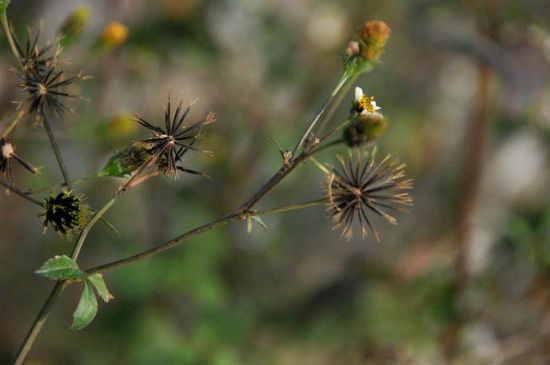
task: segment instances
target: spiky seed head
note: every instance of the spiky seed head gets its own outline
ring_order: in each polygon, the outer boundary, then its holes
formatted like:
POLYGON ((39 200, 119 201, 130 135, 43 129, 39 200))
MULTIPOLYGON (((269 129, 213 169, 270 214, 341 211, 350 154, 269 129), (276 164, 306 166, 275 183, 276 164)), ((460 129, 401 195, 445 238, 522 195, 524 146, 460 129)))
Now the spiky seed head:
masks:
POLYGON ((44 199, 43 210, 39 215, 43 221, 44 232, 49 225, 53 230, 66 237, 71 235, 71 233, 79 231, 84 227, 88 220, 89 212, 89 207, 85 204, 83 195, 76 195, 69 191, 65 190, 57 194, 53 193, 48 197, 44 199))
POLYGON ((360 225, 363 238, 367 236, 370 230, 374 234, 376 239, 380 239, 372 221, 374 215, 392 224, 396 224, 397 220, 386 211, 400 210, 403 206, 412 205, 412 199, 408 192, 412 187, 412 179, 405 179, 405 165, 399 163, 388 155, 380 162, 376 163, 376 149, 373 149, 368 159, 364 161, 361 157, 355 158, 351 155, 347 160, 339 157, 339 168, 333 168, 331 172, 327 173, 325 186, 328 202, 328 211, 332 216, 335 223, 335 228, 342 228, 342 235, 348 239, 352 239, 354 221, 360 225))

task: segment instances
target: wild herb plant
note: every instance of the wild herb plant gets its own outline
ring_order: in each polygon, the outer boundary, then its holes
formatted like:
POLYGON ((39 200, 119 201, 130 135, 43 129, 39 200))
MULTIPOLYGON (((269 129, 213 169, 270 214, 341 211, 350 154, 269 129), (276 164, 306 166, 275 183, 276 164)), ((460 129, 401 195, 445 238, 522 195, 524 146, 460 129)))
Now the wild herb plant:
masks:
MULTIPOLYGON (((326 101, 311 121, 299 127, 303 130, 292 149, 281 150, 281 167, 245 201, 219 218, 201 225, 151 249, 85 269, 79 266, 78 259, 90 231, 98 221, 111 225, 104 217, 105 213, 134 188, 160 175, 185 178, 185 174, 199 175, 201 179, 208 175, 186 161, 187 153, 213 154, 202 147, 201 138, 217 119, 213 112, 197 118, 193 116, 191 105, 183 101, 173 102, 169 90, 162 120, 136 115, 135 120, 143 129, 143 138, 114 152, 96 178, 114 178, 121 182, 110 199, 98 208, 89 206, 85 195, 79 191, 66 166, 63 145, 56 140, 56 123, 77 106, 79 95, 70 92, 70 85, 87 79, 84 73, 71 74, 63 68, 63 46, 70 46, 79 31, 84 15, 76 13, 66 22, 59 37, 44 43, 38 31, 29 30, 23 42, 17 35, 15 27, 9 24, 6 13, 10 0, 0 0, 1 22, 15 62, 13 70, 18 75, 21 100, 17 103, 11 123, 2 130, 0 142, 0 170, 3 176, 0 183, 6 190, 36 205, 39 209, 37 224, 42 224, 45 230, 50 229, 74 244, 72 252, 58 254, 47 261, 35 272, 55 281, 55 286, 44 303, 21 346, 14 363, 23 364, 58 296, 68 285, 81 285, 83 289, 79 302, 73 314, 72 330, 81 330, 91 323, 98 311, 98 297, 106 303, 113 298, 101 273, 145 259, 178 246, 190 238, 234 222, 246 221, 250 230, 254 222, 264 226, 261 216, 324 205, 345 238, 350 239, 358 227, 363 238, 381 239, 375 228, 377 218, 393 224, 397 222, 393 212, 413 203, 408 191, 412 188, 411 180, 405 178, 405 166, 389 155, 377 162, 376 141, 382 137, 388 125, 388 121, 373 97, 364 93, 362 88, 353 84, 359 75, 373 70, 378 64, 390 33, 388 25, 381 21, 368 21, 343 51, 343 72, 326 101), (46 195, 20 187, 18 175, 25 173, 37 174, 41 171, 16 153, 16 146, 10 137, 15 128, 43 128, 48 138, 63 182, 39 191, 48 191, 46 195), (311 160, 322 171, 325 195, 311 201, 299 202, 262 210, 255 206, 300 165, 311 160), (347 147, 347 151, 337 158, 338 166, 316 160, 317 153, 337 146, 347 147), (355 93, 348 113, 342 116, 336 113, 339 105, 354 85, 355 93)), ((112 47, 123 41, 128 32, 121 24, 111 24, 96 47, 112 47)))

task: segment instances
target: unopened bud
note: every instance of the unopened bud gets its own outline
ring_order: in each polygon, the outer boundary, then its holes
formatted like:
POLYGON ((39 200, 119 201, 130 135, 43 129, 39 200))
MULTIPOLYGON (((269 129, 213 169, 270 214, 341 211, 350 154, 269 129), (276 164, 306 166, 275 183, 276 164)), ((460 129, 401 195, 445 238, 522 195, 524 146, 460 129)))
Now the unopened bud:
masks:
POLYGON ((141 142, 136 142, 130 147, 118 152, 111 156, 103 170, 99 172, 98 176, 106 176, 123 177, 129 175, 139 168, 151 158, 151 146, 149 143, 141 142))
POLYGON ((346 56, 350 57, 358 55, 360 52, 360 46, 358 42, 356 41, 350 41, 347 46, 344 52, 345 52, 346 56))
POLYGON ((84 29, 89 20, 90 16, 90 8, 87 6, 80 6, 73 11, 65 21, 61 27, 60 33, 63 34, 62 45, 64 48, 74 43, 78 38, 84 29))
POLYGON ((123 44, 127 40, 128 34, 128 28, 124 24, 117 22, 110 22, 104 30, 101 38, 100 43, 103 47, 107 48, 111 48, 119 46, 123 44))
POLYGON ((376 113, 359 114, 356 118, 344 131, 343 136, 345 141, 348 146, 358 146, 378 140, 386 130, 388 126, 387 119, 382 114, 375 112, 376 113))
POLYGON ((360 39, 362 43, 361 52, 362 57, 368 60, 378 60, 384 49, 387 40, 391 32, 391 29, 384 21, 372 20, 365 23, 360 33, 360 39))

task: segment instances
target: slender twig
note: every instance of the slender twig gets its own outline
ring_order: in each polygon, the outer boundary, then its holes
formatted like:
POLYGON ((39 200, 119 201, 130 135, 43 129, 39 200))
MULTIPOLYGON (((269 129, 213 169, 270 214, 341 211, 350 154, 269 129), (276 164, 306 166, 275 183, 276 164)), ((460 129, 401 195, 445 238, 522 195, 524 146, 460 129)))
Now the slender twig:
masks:
POLYGON ((33 344, 40 332, 49 315, 51 309, 56 299, 63 290, 67 283, 66 281, 58 281, 55 285, 47 299, 43 305, 41 309, 25 339, 21 347, 15 360, 14 365, 21 365, 24 361, 33 344))
POLYGON ((8 137, 9 135, 17 125, 24 115, 25 115, 26 111, 24 110, 20 110, 16 115, 14 119, 8 127, 2 133, 1 137, 4 138, 8 137))
MULTIPOLYGON (((47 192, 65 187, 66 187, 66 183, 64 181, 63 183, 55 185, 34 189, 30 189, 26 190, 26 194, 33 195, 41 193, 47 192)), ((97 175, 93 175, 88 177, 77 179, 72 180, 71 183, 73 187, 75 186, 94 179, 98 178, 98 176, 97 175)))
POLYGON ((260 216, 281 213, 286 212, 303 209, 307 208, 321 205, 327 203, 327 198, 321 198, 316 200, 300 203, 282 206, 274 208, 267 209, 261 210, 253 210, 248 212, 248 216, 260 216))
POLYGON ((73 190, 72 189, 71 181, 69 176, 63 159, 58 146, 54 135, 50 125, 48 117, 46 112, 41 113, 44 128, 47 134, 61 172, 66 185, 69 190, 73 190))
POLYGON ((40 201, 30 196, 25 192, 19 189, 6 181, 2 179, 0 179, 0 185, 4 186, 7 189, 21 197, 32 203, 36 205, 41 206, 43 205, 40 201))
POLYGON ((18 51, 10 29, 7 17, 6 11, 5 11, 1 14, 0 21, 2 24, 7 39, 11 50, 18 63, 18 65, 22 68, 24 67, 21 60, 21 57, 18 51))
POLYGON ((346 71, 336 85, 328 99, 324 103, 321 108, 312 121, 309 125, 297 144, 294 148, 292 152, 292 156, 296 156, 299 151, 302 147, 305 142, 316 125, 325 112, 327 108, 341 89, 352 77, 346 71))
POLYGON ((323 137, 322 131, 325 127, 330 121, 336 112, 349 90, 357 79, 360 74, 355 74, 350 77, 349 81, 345 83, 341 90, 336 97, 334 101, 326 112, 324 117, 320 124, 319 123, 318 129, 323 137))
POLYGON ((102 218, 102 217, 112 206, 116 202, 116 197, 114 197, 106 203, 100 210, 96 212, 83 230, 80 234, 71 256, 75 261, 78 257, 89 232, 98 220, 102 218))

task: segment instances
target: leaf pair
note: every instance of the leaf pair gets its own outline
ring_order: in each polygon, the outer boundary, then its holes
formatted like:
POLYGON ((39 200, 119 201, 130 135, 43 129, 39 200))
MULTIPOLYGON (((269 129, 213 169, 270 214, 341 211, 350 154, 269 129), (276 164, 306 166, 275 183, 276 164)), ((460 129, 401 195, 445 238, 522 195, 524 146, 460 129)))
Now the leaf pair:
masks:
POLYGON ((97 313, 98 306, 96 294, 106 303, 113 299, 101 274, 88 275, 79 269, 78 265, 74 260, 67 256, 63 255, 54 257, 45 262, 36 272, 37 273, 53 280, 76 280, 83 281, 84 285, 83 291, 76 309, 73 314, 73 321, 71 329, 76 330, 82 329, 89 325, 95 317, 97 313))

